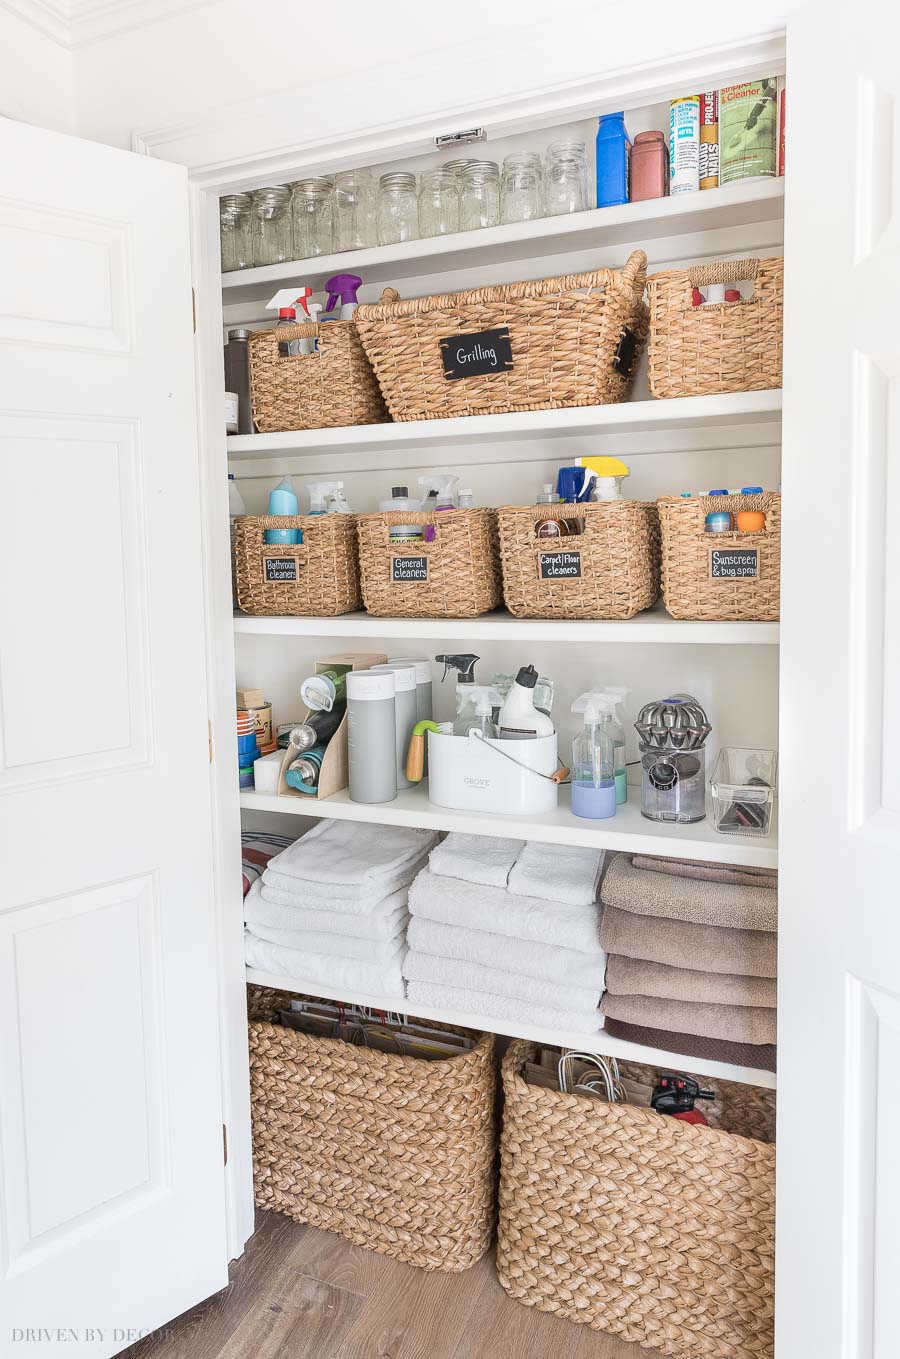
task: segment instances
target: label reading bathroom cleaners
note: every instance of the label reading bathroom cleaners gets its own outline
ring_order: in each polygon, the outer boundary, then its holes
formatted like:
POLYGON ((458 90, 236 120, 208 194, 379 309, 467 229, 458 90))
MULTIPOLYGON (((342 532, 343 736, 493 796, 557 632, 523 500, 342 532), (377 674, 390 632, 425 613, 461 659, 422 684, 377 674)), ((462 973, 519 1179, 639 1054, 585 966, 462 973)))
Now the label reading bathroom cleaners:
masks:
POLYGON ((539 574, 542 579, 577 578, 582 577, 581 552, 557 551, 552 553, 546 553, 542 552, 538 554, 539 568, 539 574))
POLYGON ((722 548, 720 549, 710 549, 710 578, 715 579, 757 579, 759 575, 759 554, 756 548, 748 549, 722 548))
POLYGON ((264 581, 269 582, 296 582, 298 578, 298 561, 297 557, 273 556, 264 556, 263 561, 264 581))
POLYGON ((513 364, 509 330, 507 326, 471 334, 461 334, 444 338, 439 341, 445 379, 452 380, 512 370, 513 364))
POLYGON ((428 582, 428 558, 425 554, 419 556, 393 556, 392 561, 392 583, 428 582))

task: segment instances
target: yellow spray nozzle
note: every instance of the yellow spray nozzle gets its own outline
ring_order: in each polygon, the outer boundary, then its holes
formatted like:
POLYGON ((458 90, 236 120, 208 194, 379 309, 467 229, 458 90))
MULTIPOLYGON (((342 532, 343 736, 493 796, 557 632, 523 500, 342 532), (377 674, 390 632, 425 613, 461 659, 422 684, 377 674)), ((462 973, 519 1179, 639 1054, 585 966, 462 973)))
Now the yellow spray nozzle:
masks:
POLYGON ((575 459, 575 465, 587 468, 599 477, 620 477, 630 475, 630 470, 621 460, 612 456, 580 456, 575 459))

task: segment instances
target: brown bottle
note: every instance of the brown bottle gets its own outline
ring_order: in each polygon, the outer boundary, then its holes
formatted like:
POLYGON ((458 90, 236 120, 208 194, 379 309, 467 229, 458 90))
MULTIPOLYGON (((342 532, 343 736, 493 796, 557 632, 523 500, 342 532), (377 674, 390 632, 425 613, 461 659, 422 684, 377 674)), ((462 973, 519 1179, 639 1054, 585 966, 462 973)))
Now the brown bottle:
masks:
POLYGON ((631 201, 642 201, 666 196, 669 191, 669 153, 664 134, 660 131, 648 131, 638 134, 634 139, 631 155, 631 201))

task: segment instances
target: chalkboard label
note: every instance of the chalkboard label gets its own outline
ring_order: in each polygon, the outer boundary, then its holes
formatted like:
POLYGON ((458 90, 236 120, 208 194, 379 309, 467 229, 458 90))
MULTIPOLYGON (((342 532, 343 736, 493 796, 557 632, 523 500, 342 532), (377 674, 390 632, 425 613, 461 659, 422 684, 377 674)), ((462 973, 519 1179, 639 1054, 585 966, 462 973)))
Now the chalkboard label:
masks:
POLYGON ((297 581, 299 563, 297 557, 275 556, 265 556, 263 560, 264 580, 268 582, 276 582, 281 583, 297 581))
POLYGON ((539 574, 542 579, 580 578, 582 574, 581 556, 580 552, 564 551, 556 551, 552 553, 539 552, 539 574))
POLYGON ((759 550, 755 548, 742 548, 731 547, 710 549, 710 579, 759 579, 759 550))
POLYGON ((500 327, 490 330, 468 334, 461 334, 444 338, 439 341, 445 379, 456 380, 474 376, 480 376, 512 370, 513 365, 509 327, 500 327))
POLYGON ((393 556, 392 561, 392 582, 397 583, 428 582, 428 558, 425 554, 419 556, 393 556))

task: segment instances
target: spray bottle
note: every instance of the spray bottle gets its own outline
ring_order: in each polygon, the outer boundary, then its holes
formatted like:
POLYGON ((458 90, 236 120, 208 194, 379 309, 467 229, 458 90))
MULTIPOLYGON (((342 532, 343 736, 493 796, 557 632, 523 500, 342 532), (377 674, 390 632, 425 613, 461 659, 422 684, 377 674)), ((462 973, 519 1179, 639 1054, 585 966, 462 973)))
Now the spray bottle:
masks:
MULTIPOLYGON (((305 319, 309 319, 307 300, 312 295, 312 289, 306 286, 280 289, 266 305, 267 310, 276 310, 278 315, 276 327, 297 325, 296 305, 299 305, 305 315, 305 319)), ((279 355, 290 356, 312 351, 301 347, 310 342, 295 339, 279 342, 279 355)))
POLYGON ((341 273, 327 280, 325 286, 328 296, 326 311, 322 317, 323 321, 332 319, 351 320, 358 304, 357 291, 363 282, 360 277, 349 273, 341 273))
POLYGON ((627 800, 627 780, 625 734, 625 725, 628 720, 624 710, 624 700, 631 691, 625 686, 606 686, 602 692, 610 696, 614 701, 611 717, 610 728, 614 745, 616 793, 616 804, 623 805, 627 800))
POLYGON ((444 664, 443 681, 451 669, 458 671, 456 687, 456 719, 453 725, 453 735, 466 735, 477 715, 475 709, 475 694, 476 684, 474 670, 475 664, 480 658, 476 655, 468 653, 440 654, 435 659, 444 664))
POLYGON ((342 481, 317 481, 305 484, 310 498, 309 515, 323 515, 331 513, 353 513, 344 492, 342 481))
POLYGON ((458 476, 451 474, 434 474, 417 478, 421 491, 422 509, 439 511, 457 509, 456 488, 459 480, 458 476), (435 504, 428 502, 433 496, 435 504))
POLYGON ((621 489, 622 481, 631 474, 629 468, 619 459, 609 456, 582 456, 575 459, 576 465, 587 468, 595 474, 595 480, 591 495, 592 502, 602 502, 624 500, 621 489))
POLYGON ((473 685, 471 694, 467 691, 466 696, 465 716, 462 712, 454 724, 454 734, 468 737, 473 735, 486 739, 497 739, 498 729, 493 720, 494 709, 501 702, 499 693, 492 686, 473 685))
MULTIPOLYGON (((267 514, 274 516, 284 515, 295 516, 299 514, 299 505, 291 477, 286 475, 269 493, 267 514)), ((265 544, 295 545, 302 542, 302 531, 298 528, 271 528, 265 530, 263 536, 265 544)))
POLYGON ((571 711, 585 714, 583 731, 574 739, 571 781, 572 795, 571 807, 574 815, 590 819, 604 819, 615 815, 616 806, 615 759, 613 738, 611 728, 611 716, 615 701, 614 696, 600 692, 588 692, 575 699, 571 711))

